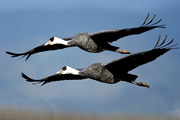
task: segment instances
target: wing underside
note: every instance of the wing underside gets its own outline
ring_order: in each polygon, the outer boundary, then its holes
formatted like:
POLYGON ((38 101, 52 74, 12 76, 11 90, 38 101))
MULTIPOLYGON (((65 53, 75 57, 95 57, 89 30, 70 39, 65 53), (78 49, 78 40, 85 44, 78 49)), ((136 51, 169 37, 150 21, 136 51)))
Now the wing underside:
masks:
POLYGON ((26 60, 33 54, 35 54, 41 52, 53 50, 62 49, 66 48, 67 46, 61 44, 49 45, 46 46, 43 44, 26 52, 22 53, 15 53, 6 51, 7 54, 11 55, 11 57, 20 57, 20 55, 22 59, 24 57, 27 56, 26 59, 26 60))
POLYGON ((26 81, 36 83, 34 84, 38 83, 42 83, 42 85, 41 86, 47 83, 56 81, 71 80, 76 80, 85 79, 86 77, 80 75, 66 74, 57 74, 41 79, 33 79, 29 77, 23 73, 22 72, 22 76, 25 80, 26 78, 26 81))
POLYGON ((145 20, 141 26, 136 28, 119 29, 111 30, 106 30, 102 31, 92 34, 91 33, 91 38, 96 41, 101 41, 112 42, 117 40, 123 37, 131 35, 140 34, 147 31, 151 30, 155 28, 165 28, 164 25, 156 25, 161 22, 162 19, 158 20, 158 21, 153 23, 153 22, 155 19, 156 15, 154 15, 152 19, 148 22, 149 16, 149 14, 148 14, 145 20))
POLYGON ((111 71, 112 71, 116 72, 115 71, 127 73, 127 72, 132 70, 137 67, 152 61, 159 57, 160 56, 164 54, 168 51, 172 49, 177 49, 174 47, 178 45, 177 44, 169 46, 173 41, 173 39, 169 42, 166 44, 165 44, 167 37, 167 35, 164 40, 161 44, 159 44, 160 36, 157 43, 153 49, 148 51, 138 53, 134 54, 132 54, 123 58, 121 58, 105 65, 105 67, 111 71))

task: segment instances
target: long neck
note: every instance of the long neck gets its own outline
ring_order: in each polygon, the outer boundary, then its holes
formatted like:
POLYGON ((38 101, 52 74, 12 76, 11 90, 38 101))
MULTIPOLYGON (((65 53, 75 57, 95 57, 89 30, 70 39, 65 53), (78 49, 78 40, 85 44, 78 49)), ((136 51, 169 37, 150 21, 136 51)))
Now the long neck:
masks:
POLYGON ((54 40, 51 44, 53 45, 54 44, 61 44, 67 46, 69 46, 69 41, 68 41, 61 39, 56 39, 58 40, 54 40))

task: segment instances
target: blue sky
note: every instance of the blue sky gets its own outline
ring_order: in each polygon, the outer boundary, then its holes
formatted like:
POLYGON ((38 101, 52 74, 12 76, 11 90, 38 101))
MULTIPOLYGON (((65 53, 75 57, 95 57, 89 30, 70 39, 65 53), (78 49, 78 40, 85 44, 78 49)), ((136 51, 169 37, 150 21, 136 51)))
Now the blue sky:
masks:
POLYGON ((180 43, 179 38, 180 19, 179 8, 180 0, 163 0, 155 1, 135 0, 137 1, 129 0, 124 1, 120 0, 103 1, 105 0, 93 0, 89 1, 79 0, 74 1, 66 0, 49 0, 41 1, 33 0, 29 1, 19 0, 14 1, 8 0, 0 0, 0 38, 1 42, 0 47, 0 78, 1 82, 0 87, 0 106, 20 108, 36 109, 40 109, 63 112, 83 112, 93 114, 135 114, 140 115, 144 114, 157 115, 176 115, 180 114, 180 102, 179 87, 180 81, 179 67, 180 69, 179 60, 180 62, 179 50, 172 50, 155 61, 140 67, 130 72, 139 75, 137 81, 142 81, 151 85, 150 89, 137 86, 122 82, 112 85, 105 84, 90 80, 53 82, 42 87, 28 83, 22 78, 20 73, 23 72, 34 78, 42 78, 53 74, 66 65, 76 68, 86 67, 95 62, 109 62, 124 56, 119 54, 106 51, 101 53, 94 54, 83 51, 78 48, 72 48, 50 52, 46 52, 33 55, 27 62, 23 59, 10 58, 4 51, 24 52, 43 43, 47 42, 49 38, 53 36, 62 37, 70 37, 82 32, 97 32, 102 30, 128 28, 133 27, 137 27, 142 24, 148 13, 152 16, 156 13, 157 17, 156 20, 163 19, 161 23, 166 25, 167 29, 157 29, 138 35, 125 37, 118 41, 111 43, 124 49, 127 49, 133 53, 144 51, 153 48, 160 34, 164 37, 168 34, 168 40, 175 39, 175 43, 180 43))

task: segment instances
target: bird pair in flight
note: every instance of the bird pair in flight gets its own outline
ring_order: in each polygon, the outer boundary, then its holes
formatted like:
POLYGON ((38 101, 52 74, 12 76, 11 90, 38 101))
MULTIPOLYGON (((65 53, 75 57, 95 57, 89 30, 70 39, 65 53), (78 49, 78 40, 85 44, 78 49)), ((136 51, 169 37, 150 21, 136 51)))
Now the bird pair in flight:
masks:
POLYGON ((145 64, 154 60, 161 55, 172 49, 174 49, 177 44, 169 46, 173 41, 173 39, 165 45, 167 35, 161 44, 159 44, 160 40, 160 35, 157 43, 153 49, 148 51, 132 54, 127 50, 120 50, 119 47, 111 45, 110 43, 119 39, 126 36, 140 34, 147 31, 157 28, 165 28, 165 25, 156 25, 161 22, 161 19, 153 23, 156 16, 155 14, 152 19, 148 23, 149 13, 141 26, 134 28, 120 29, 108 30, 104 30, 99 32, 93 33, 80 33, 73 37, 65 38, 51 37, 48 42, 43 44, 28 51, 24 53, 5 52, 13 57, 23 56, 22 57, 27 56, 26 60, 32 55, 36 53, 52 50, 62 49, 70 47, 74 47, 76 46, 88 52, 97 53, 107 50, 123 54, 131 54, 127 56, 119 59, 118 59, 106 64, 102 63, 95 63, 86 68, 82 69, 75 69, 68 66, 63 67, 62 69, 55 74, 45 78, 36 80, 29 77, 22 72, 22 77, 26 79, 29 82, 40 83, 44 84, 55 81, 68 80, 77 80, 89 78, 95 80, 106 83, 112 84, 116 83, 120 81, 125 81, 137 85, 145 87, 150 87, 149 85, 143 82, 139 82, 135 81, 138 76, 133 74, 127 73, 130 71, 141 65, 145 64))

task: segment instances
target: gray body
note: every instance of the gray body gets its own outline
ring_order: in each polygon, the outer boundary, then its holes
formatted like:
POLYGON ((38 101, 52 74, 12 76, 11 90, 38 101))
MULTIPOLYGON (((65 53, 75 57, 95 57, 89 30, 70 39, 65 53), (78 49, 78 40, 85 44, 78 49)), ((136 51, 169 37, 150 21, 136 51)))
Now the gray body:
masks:
POLYGON ((111 84, 118 83, 116 82, 123 81, 127 81, 129 82, 134 81, 137 77, 136 75, 132 75, 127 73, 121 73, 117 70, 113 71, 108 70, 105 66, 105 64, 100 63, 97 63, 93 64, 86 69, 82 70, 80 73, 81 75, 86 77, 89 78, 96 80, 100 82, 111 84), (135 77, 132 77, 133 76, 135 77))
POLYGON ((93 64, 86 69, 79 73, 82 74, 83 76, 87 76, 85 77, 90 78, 101 82, 108 83, 110 84, 115 83, 114 77, 112 73, 105 68, 101 63, 97 63, 93 64))
POLYGON ((95 42, 91 37, 91 34, 87 33, 80 33, 76 35, 73 39, 68 42, 68 44, 70 44, 72 46, 77 46, 82 49, 89 52, 96 53, 101 52, 105 50, 108 50, 108 46, 109 46, 111 45, 106 42, 102 42, 102 41, 98 43, 99 42, 95 42))

